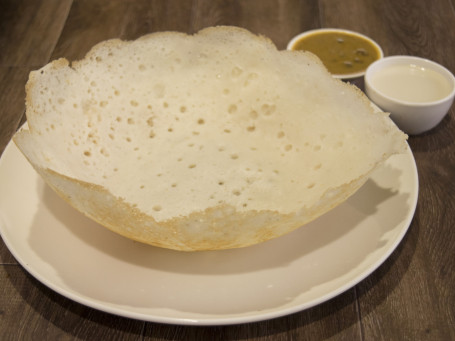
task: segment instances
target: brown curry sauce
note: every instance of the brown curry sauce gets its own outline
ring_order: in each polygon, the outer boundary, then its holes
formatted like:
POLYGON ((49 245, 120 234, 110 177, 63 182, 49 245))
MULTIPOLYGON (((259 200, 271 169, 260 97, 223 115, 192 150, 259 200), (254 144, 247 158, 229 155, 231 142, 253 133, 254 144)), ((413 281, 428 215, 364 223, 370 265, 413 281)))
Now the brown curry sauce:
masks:
POLYGON ((295 42, 292 47, 293 50, 304 50, 312 52, 319 57, 330 72, 337 75, 345 75, 364 71, 371 63, 380 58, 381 53, 375 45, 363 37, 345 32, 335 31, 321 31, 302 37, 295 42))

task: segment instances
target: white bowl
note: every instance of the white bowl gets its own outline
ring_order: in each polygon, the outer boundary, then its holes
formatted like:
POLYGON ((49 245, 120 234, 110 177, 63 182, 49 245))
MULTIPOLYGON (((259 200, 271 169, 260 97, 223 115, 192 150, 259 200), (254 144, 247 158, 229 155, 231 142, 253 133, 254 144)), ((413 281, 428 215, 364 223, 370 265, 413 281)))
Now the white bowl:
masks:
MULTIPOLYGON (((295 50, 295 44, 300 40, 306 37, 317 34, 322 33, 338 33, 342 35, 354 36, 361 39, 366 41, 377 51, 379 59, 383 58, 384 54, 379 44, 367 36, 357 32, 349 30, 344 29, 332 28, 323 28, 319 29, 315 29, 303 32, 297 35, 290 40, 287 46, 287 50, 295 50)), ((364 76, 366 69, 368 65, 365 65, 364 69, 356 72, 339 74, 332 73, 333 77, 346 80, 360 77, 364 76)), ((333 53, 335 53, 337 49, 333 48, 333 53)))
POLYGON ((390 56, 372 63, 368 68, 365 75, 365 90, 368 97, 383 110, 391 113, 391 118, 403 132, 413 135, 420 134, 437 126, 447 113, 452 105, 455 94, 455 77, 451 72, 441 65, 427 59, 410 56, 390 56))

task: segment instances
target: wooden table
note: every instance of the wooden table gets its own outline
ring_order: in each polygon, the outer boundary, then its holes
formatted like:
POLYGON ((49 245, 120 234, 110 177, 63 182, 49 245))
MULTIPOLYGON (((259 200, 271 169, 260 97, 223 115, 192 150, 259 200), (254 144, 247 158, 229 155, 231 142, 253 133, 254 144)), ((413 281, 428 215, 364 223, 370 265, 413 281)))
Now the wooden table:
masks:
MULTIPOLYGON (((89 308, 62 297, 38 282, 19 265, 0 240, 0 340, 7 340, 115 340, 392 340, 455 340, 455 334, 455 164, 455 105, 449 114, 435 130, 409 139, 419 170, 420 195, 415 217, 405 238, 388 260, 372 274, 353 288, 323 304, 307 310, 272 320, 241 325, 206 327, 168 325, 138 321, 112 315, 89 308)), ((338 27, 358 31, 371 37, 383 47, 385 55, 407 54, 430 58, 455 72, 455 1, 353 0, 187 0, 73 0, 0 0, 0 152, 24 119, 24 86, 30 70, 36 69, 57 58, 79 59, 97 42, 110 38, 134 39, 148 32, 171 30, 193 33, 204 27, 216 25, 236 25, 270 37, 280 49, 284 49, 290 38, 302 31, 322 27, 338 27)), ((362 89, 362 79, 355 82, 362 89)))

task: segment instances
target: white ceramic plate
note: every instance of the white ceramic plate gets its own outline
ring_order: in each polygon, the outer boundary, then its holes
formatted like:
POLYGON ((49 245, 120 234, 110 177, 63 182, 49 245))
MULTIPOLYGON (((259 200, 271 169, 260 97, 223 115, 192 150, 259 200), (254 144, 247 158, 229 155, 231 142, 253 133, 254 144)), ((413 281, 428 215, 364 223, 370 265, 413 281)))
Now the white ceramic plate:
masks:
POLYGON ((415 162, 410 149, 406 154, 392 157, 384 166, 377 170, 362 188, 346 202, 313 222, 281 238, 243 249, 193 253, 181 253, 140 244, 116 235, 85 217, 69 206, 47 187, 14 145, 10 142, 0 161, 0 232, 8 248, 24 268, 40 281, 57 292, 75 301, 100 310, 131 318, 164 323, 202 325, 215 325, 251 322, 282 316, 317 305, 349 289, 375 270, 394 250, 406 232, 414 214, 418 193, 418 180, 415 162))

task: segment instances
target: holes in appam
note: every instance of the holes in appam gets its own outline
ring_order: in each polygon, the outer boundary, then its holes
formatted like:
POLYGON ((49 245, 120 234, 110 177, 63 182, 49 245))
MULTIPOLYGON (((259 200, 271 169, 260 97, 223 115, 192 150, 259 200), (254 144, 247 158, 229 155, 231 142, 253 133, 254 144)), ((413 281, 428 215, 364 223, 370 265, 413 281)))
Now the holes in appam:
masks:
POLYGON ((228 108, 228 113, 230 114, 234 114, 237 110, 238 108, 236 104, 230 104, 228 108))
POLYGON ((187 167, 190 169, 196 168, 196 164, 191 164, 187 167))
POLYGON ((171 186, 173 188, 177 187, 177 183, 172 183, 171 186))
POLYGON ((116 119, 117 122, 121 122, 122 120, 123 119, 119 116, 117 116, 116 119))
POLYGON ((171 127, 169 127, 168 130, 168 132, 173 132, 173 128, 171 127))
POLYGON ((229 129, 224 129, 224 132, 227 133, 231 133, 231 130, 229 129))
POLYGON ((109 154, 105 148, 101 148, 100 152, 103 156, 108 157, 109 157, 109 154))
POLYGON ((250 118, 255 119, 259 116, 258 115, 257 111, 253 110, 249 113, 250 118))
POLYGON ((290 144, 288 144, 284 147, 285 151, 289 151, 294 147, 290 144))
POLYGON ((247 129, 248 132, 254 132, 256 128, 255 126, 248 126, 247 129))
POLYGON ((128 142, 131 142, 133 140, 129 137, 127 137, 124 139, 128 142))
POLYGON ((235 160, 239 158, 238 154, 231 154, 230 157, 231 159, 235 160))
POLYGON ((276 110, 276 106, 272 104, 273 105, 267 104, 263 104, 261 107, 261 111, 263 115, 268 116, 272 115, 276 110))
POLYGON ((164 108, 168 108, 169 106, 170 105, 166 102, 163 102, 163 106, 164 108))
POLYGON ((249 185, 253 184, 255 180, 253 178, 249 177, 248 176, 245 180, 245 182, 249 185))
POLYGON ((309 189, 310 189, 314 187, 315 185, 315 183, 311 183, 306 186, 308 190, 309 189))
POLYGON ((130 116, 127 120, 127 123, 131 125, 134 124, 134 119, 131 117, 130 116))
POLYGON ((100 107, 104 108, 105 107, 109 104, 108 103, 107 101, 100 101, 99 106, 100 104, 100 107))
POLYGON ((320 151, 321 149, 321 145, 315 145, 313 148, 314 151, 320 151))
POLYGON ((156 136, 154 131, 153 130, 149 132, 149 138, 152 139, 156 136))
POLYGON ((231 91, 227 88, 226 87, 223 91, 224 96, 225 95, 228 95, 230 92, 231 91))
POLYGON ((237 189, 235 190, 233 190, 232 193, 233 194, 236 196, 240 196, 241 195, 241 191, 237 189))
POLYGON ((187 111, 187 107, 185 106, 180 106, 180 109, 179 109, 181 113, 185 113, 187 111))
POLYGON ((220 180, 219 182, 218 180, 218 185, 222 186, 226 183, 224 181, 220 180))
POLYGON ((131 100, 130 103, 131 106, 136 107, 140 104, 136 101, 134 100, 131 100))
POLYGON ((243 73, 242 69, 238 68, 240 67, 235 66, 231 71, 231 75, 234 77, 238 77, 243 73))
POLYGON ((318 170, 323 166, 321 165, 323 164, 319 163, 314 166, 314 170, 318 170))
POLYGON ((200 118, 199 118, 197 122, 199 125, 203 125, 205 123, 204 119, 200 118))
POLYGON ((145 65, 141 64, 138 66, 138 69, 141 71, 145 71, 146 69, 145 65))
POLYGON ((343 141, 338 141, 335 146, 337 148, 341 148, 343 145, 343 141))
POLYGON ((87 150, 86 151, 85 150, 83 154, 85 155, 83 156, 90 157, 91 156, 91 152, 87 150))
POLYGON ((246 87, 250 85, 252 82, 253 81, 258 78, 258 74, 256 73, 250 73, 246 78, 245 83, 244 81, 244 86, 246 87))
POLYGON ((152 127, 154 126, 153 117, 149 117, 146 122, 147 122, 147 125, 151 127, 152 127))
POLYGON ((159 205, 154 205, 153 208, 154 211, 158 212, 162 210, 162 207, 159 205))
POLYGON ((283 131, 280 131, 279 133, 278 131, 277 138, 282 138, 286 135, 285 134, 283 131))

